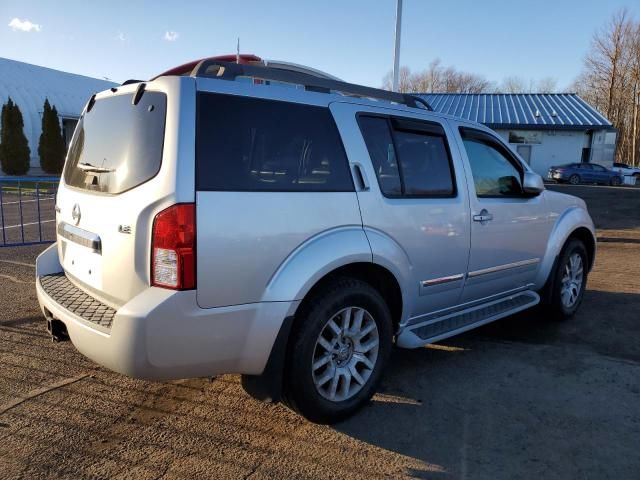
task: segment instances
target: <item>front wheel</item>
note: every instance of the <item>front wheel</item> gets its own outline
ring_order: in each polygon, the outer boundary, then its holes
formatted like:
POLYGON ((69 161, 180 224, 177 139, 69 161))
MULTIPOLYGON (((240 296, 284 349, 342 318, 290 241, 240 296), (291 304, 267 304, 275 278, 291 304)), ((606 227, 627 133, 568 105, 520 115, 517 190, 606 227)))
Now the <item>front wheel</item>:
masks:
POLYGON ((364 405, 374 394, 391 351, 393 334, 391 316, 385 301, 375 289, 365 282, 349 278, 342 278, 331 283, 312 297, 297 317, 292 331, 285 368, 284 401, 293 409, 311 421, 318 423, 334 423, 347 417, 364 405))
POLYGON ((621 184, 621 180, 620 177, 612 177, 610 183, 613 186, 618 186, 621 184))
POLYGON ((573 185, 577 185, 580 183, 580 179, 579 175, 575 174, 572 174, 569 179, 569 183, 573 185))
POLYGON ((561 252, 552 278, 551 289, 548 293, 549 297, 547 304, 549 312, 555 320, 565 320, 575 315, 582 301, 587 282, 588 264, 588 255, 584 243, 576 238, 569 240, 561 252))

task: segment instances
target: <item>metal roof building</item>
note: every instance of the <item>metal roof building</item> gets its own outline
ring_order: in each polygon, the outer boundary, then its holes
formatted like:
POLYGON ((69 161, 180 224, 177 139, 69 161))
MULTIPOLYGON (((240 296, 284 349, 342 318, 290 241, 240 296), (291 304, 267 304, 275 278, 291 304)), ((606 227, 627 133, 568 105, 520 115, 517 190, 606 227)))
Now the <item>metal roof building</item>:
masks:
POLYGON ((574 93, 558 94, 426 94, 418 94, 429 102, 433 110, 483 124, 495 130, 541 175, 546 175, 548 168, 553 165, 585 161, 611 166, 615 155, 616 132, 611 123, 594 108, 574 93))
POLYGON ((69 141, 84 106, 93 93, 113 87, 115 83, 56 70, 8 59, 0 57, 0 105, 4 104, 9 96, 20 107, 24 122, 24 132, 28 140, 31 153, 31 167, 29 174, 41 174, 38 152, 38 145, 41 132, 41 124, 44 101, 47 97, 51 105, 55 106, 61 119, 65 139, 69 141))

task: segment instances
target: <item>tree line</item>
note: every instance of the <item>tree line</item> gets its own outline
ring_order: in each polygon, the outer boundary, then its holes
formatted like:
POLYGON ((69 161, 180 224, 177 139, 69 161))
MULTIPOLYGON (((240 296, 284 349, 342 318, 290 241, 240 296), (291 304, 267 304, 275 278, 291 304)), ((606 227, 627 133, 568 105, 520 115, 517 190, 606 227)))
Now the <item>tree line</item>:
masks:
MULTIPOLYGON (((570 88, 603 114, 618 131, 616 161, 640 167, 640 21, 633 18, 626 8, 616 12, 602 28, 593 34, 590 48, 584 59, 582 71, 570 88)), ((413 72, 406 66, 401 68, 399 74, 399 92, 457 93, 554 93, 559 92, 556 79, 549 77, 538 80, 527 80, 516 76, 504 78, 500 83, 490 81, 482 76, 445 66, 438 58, 430 63, 425 70, 413 72)), ((388 72, 384 77, 382 88, 390 90, 392 86, 392 73, 388 72)))
MULTIPOLYGON (((399 91, 405 93, 466 93, 470 94, 489 93, 553 93, 557 91, 557 81, 551 77, 535 80, 531 79, 526 80, 518 76, 509 76, 499 83, 488 80, 481 75, 458 70, 451 66, 444 66, 440 59, 434 59, 425 70, 413 72, 406 66, 401 67, 399 74, 399 91)), ((392 71, 384 75, 382 89, 392 90, 392 71)))
MULTIPOLYGON (((7 102, 3 105, 0 117, 0 167, 5 174, 12 175, 24 175, 30 170, 30 156, 31 152, 24 131, 24 123, 22 114, 18 105, 9 97, 7 102)), ((64 165, 66 153, 66 147, 56 107, 50 105, 49 100, 45 99, 42 118, 42 131, 39 139, 38 152, 40 159, 40 165, 45 173, 54 174, 60 174, 64 165)))

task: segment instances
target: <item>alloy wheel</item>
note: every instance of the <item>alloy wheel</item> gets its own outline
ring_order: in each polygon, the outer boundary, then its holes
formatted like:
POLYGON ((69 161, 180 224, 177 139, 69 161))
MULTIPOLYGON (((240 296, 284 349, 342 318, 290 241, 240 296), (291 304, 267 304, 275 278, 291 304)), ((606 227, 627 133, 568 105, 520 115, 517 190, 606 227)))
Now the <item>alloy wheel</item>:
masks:
POLYGON ((312 361, 312 372, 314 385, 322 397, 333 402, 339 402, 350 399, 362 389, 373 373, 377 360, 379 348, 379 334, 377 325, 373 317, 363 308, 352 306, 341 310, 331 317, 325 325, 317 338, 312 361))
POLYGON ((579 298, 583 283, 584 277, 584 267, 582 258, 579 253, 573 253, 569 258, 569 259, 565 266, 561 283, 561 300, 564 307, 571 308, 575 305, 579 298))

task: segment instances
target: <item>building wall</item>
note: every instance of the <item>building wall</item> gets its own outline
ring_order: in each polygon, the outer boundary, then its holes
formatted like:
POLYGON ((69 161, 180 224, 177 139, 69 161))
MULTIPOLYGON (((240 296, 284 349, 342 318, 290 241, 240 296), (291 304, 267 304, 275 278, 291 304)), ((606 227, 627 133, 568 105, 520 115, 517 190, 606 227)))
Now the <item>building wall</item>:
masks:
MULTIPOLYGON (((550 130, 546 131, 539 131, 539 137, 540 143, 532 144, 509 143, 515 152, 520 145, 531 145, 531 154, 530 165, 533 170, 545 178, 548 170, 551 166, 577 162, 581 162, 583 149, 591 147, 591 135, 584 131, 558 130, 550 130)), ((605 166, 610 166, 613 160, 612 155, 608 161, 606 155, 598 155, 598 162, 595 157, 592 161, 597 163, 601 163, 605 166)), ((523 132, 516 130, 497 130, 497 132, 507 143, 509 140, 509 132, 523 132)))

